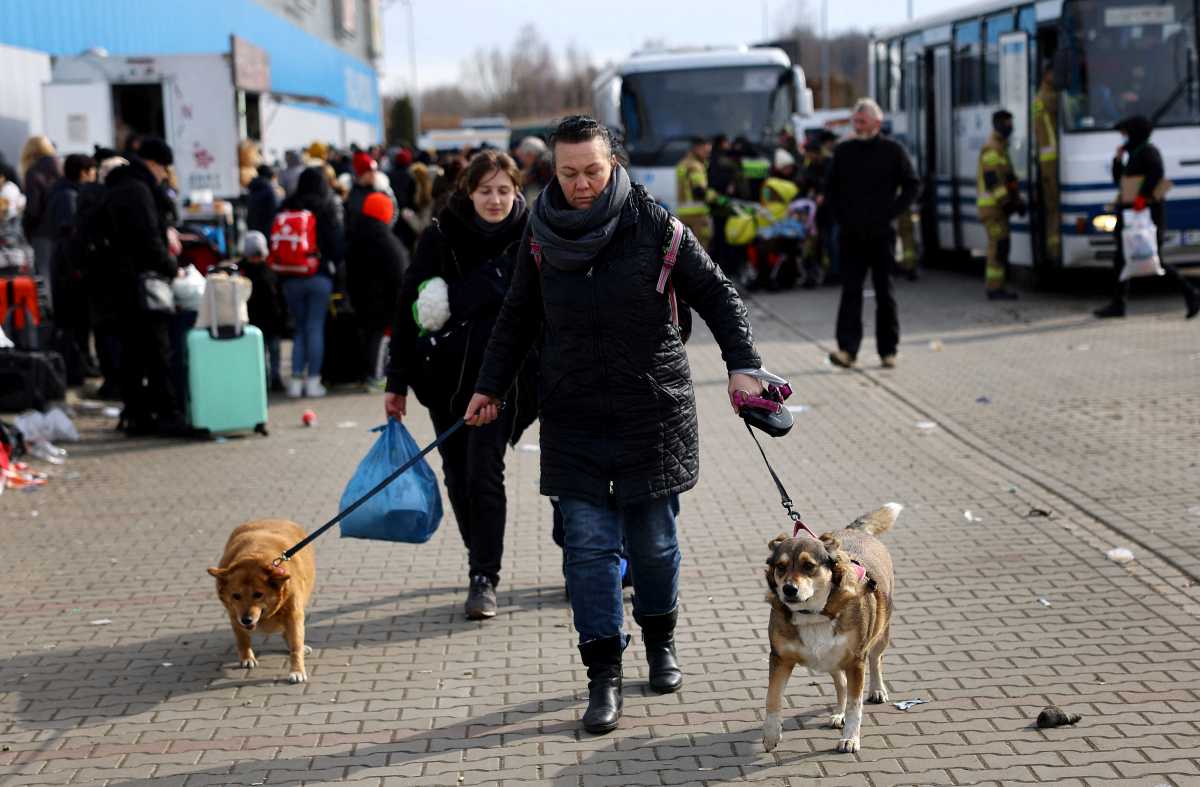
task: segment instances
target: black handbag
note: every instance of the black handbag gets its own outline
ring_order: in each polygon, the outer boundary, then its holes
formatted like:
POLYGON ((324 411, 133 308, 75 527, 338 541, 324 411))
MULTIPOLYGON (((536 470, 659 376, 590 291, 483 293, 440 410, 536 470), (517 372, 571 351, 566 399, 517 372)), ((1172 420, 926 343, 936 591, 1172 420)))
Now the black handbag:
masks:
POLYGON ((19 412, 29 409, 43 410, 48 404, 65 398, 67 385, 65 361, 58 352, 30 352, 14 349, 1 349, 0 354, 0 412, 19 412))

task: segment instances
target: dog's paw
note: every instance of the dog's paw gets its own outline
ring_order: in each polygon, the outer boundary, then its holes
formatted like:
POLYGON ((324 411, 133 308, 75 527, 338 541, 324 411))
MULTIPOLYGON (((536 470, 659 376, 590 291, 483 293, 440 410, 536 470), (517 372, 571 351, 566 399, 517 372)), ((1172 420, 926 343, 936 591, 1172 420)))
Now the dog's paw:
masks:
POLYGON ((308 645, 303 645, 303 651, 304 655, 311 655, 313 651, 312 647, 308 645))
POLYGON ((830 718, 830 726, 836 729, 840 729, 844 728, 845 718, 845 713, 833 713, 830 718))
POLYGON ((770 714, 767 718, 764 724, 763 731, 763 744, 765 752, 769 752, 776 748, 781 738, 782 730, 782 724, 778 715, 770 714))
POLYGON ((240 667, 244 669, 250 669, 258 666, 258 661, 254 654, 251 654, 240 660, 240 667))
POLYGON ((867 702, 873 704, 883 704, 889 702, 889 695, 886 688, 881 688, 871 691, 868 695, 866 699, 867 702))
POLYGON ((289 683, 294 684, 307 682, 308 678, 307 673, 303 671, 294 671, 289 673, 288 678, 289 683))
POLYGON ((860 741, 858 737, 853 738, 844 738, 839 741, 838 748, 838 752, 843 753, 852 753, 860 751, 860 741))

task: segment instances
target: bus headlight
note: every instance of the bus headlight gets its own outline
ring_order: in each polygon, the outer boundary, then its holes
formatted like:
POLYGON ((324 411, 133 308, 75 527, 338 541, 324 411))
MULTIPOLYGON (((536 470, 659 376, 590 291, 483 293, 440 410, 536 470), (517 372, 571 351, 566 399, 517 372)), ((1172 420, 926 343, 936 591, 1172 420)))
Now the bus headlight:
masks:
POLYGON ((1117 217, 1112 214, 1100 214, 1092 218, 1092 225, 1095 230, 1102 233, 1112 233, 1115 229, 1117 222, 1117 217))

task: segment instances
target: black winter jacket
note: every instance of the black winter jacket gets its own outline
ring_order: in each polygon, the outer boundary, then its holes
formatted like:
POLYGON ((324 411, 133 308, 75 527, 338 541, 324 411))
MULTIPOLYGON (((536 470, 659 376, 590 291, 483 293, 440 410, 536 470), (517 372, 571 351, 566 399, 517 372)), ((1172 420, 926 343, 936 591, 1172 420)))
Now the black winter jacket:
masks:
POLYGON ((106 316, 127 317, 137 310, 137 275, 144 272, 153 272, 172 280, 179 266, 167 248, 166 233, 173 207, 144 163, 136 157, 129 164, 113 170, 106 179, 107 193, 104 198, 105 217, 110 245, 108 253, 97 268, 95 281, 101 292, 97 309, 106 316))
POLYGON ((308 210, 313 213, 316 220, 317 242, 323 264, 319 267, 317 275, 331 276, 337 281, 344 261, 345 249, 344 221, 342 204, 330 187, 321 168, 311 167, 301 172, 296 192, 285 200, 283 207, 288 210, 308 210))
POLYGON ((51 224, 48 212, 48 204, 51 191, 54 186, 63 176, 57 158, 53 156, 43 156, 33 163, 25 174, 23 191, 27 201, 21 217, 22 228, 27 240, 31 240, 36 237, 49 238, 54 237, 54 228, 51 224))
POLYGON ((247 229, 262 232, 269 242, 273 222, 280 205, 280 199, 273 183, 260 175, 251 180, 247 187, 246 207, 247 211, 246 218, 247 229))
POLYGON ((372 217, 359 215, 355 232, 349 241, 346 259, 346 282, 347 292, 361 327, 369 332, 382 331, 395 319, 404 270, 408 267, 408 254, 388 226, 372 217))
POLYGON ((878 135, 870 139, 851 139, 843 141, 835 147, 825 186, 826 192, 825 201, 831 206, 835 219, 842 231, 875 237, 885 236, 891 232, 891 223, 912 204, 920 183, 907 152, 894 140, 878 135))
MULTIPOLYGON (((526 227, 527 209, 523 200, 513 205, 522 212, 501 233, 487 238, 475 223, 475 210, 469 197, 457 192, 435 220, 420 236, 411 265, 404 275, 397 317, 392 332, 387 392, 406 394, 410 385, 421 403, 430 408, 445 408, 447 401, 454 410, 465 412, 496 320, 512 277, 518 247, 526 227), (428 337, 422 337, 412 311, 421 284, 432 277, 443 277, 449 289, 450 318, 434 346, 428 337)), ((513 371, 514 380, 524 358, 524 353, 513 371)), ((525 418, 522 425, 527 425, 533 418, 525 418)))
MULTIPOLYGON (((656 291, 664 245, 670 235, 669 216, 640 186, 634 186, 612 239, 590 270, 573 273, 534 263, 527 237, 521 244, 514 277, 495 327, 475 390, 502 398, 507 392, 527 351, 542 337, 540 369, 541 491, 544 495, 581 498, 602 505, 611 495, 621 506, 689 490, 699 480, 697 413, 690 371, 679 332, 672 323, 668 298, 656 291)), ((680 297, 705 320, 720 345, 728 371, 761 367, 753 345, 748 315, 732 283, 722 274, 690 232, 686 231, 671 278, 680 297)))

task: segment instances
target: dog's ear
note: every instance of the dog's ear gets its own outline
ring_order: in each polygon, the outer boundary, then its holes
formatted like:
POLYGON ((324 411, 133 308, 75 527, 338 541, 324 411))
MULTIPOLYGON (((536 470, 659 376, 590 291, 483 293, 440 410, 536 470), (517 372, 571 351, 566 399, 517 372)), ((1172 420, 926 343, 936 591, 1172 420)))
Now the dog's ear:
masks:
POLYGON ((833 553, 841 549, 841 545, 840 538, 832 532, 826 532, 819 537, 820 542, 823 544, 828 552, 833 553))
MULTIPOLYGON (((768 542, 768 548, 771 553, 773 553, 779 545, 787 541, 790 537, 785 533, 782 532, 768 542)), ((771 562, 769 558, 767 562, 771 562)))
POLYGON ((220 580, 228 571, 228 569, 216 567, 211 567, 206 570, 210 575, 220 580))

